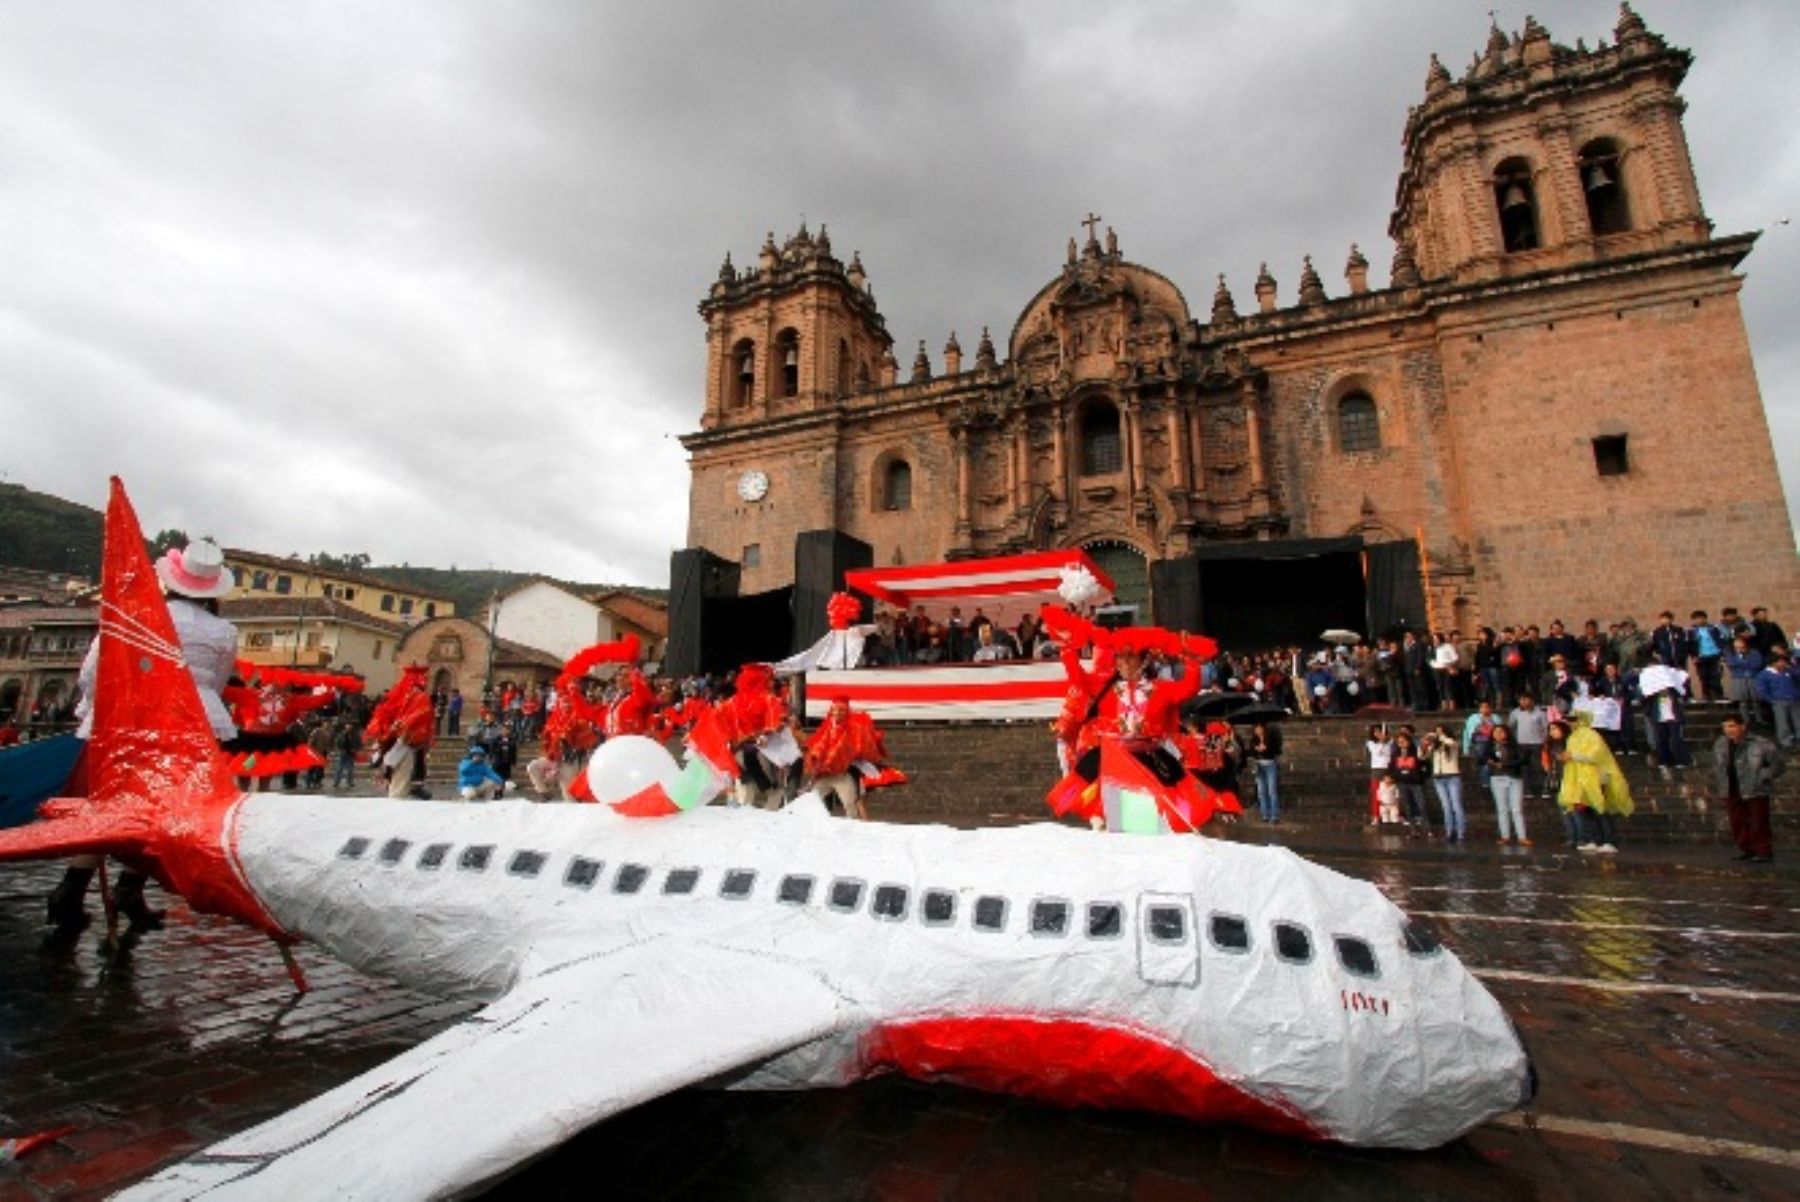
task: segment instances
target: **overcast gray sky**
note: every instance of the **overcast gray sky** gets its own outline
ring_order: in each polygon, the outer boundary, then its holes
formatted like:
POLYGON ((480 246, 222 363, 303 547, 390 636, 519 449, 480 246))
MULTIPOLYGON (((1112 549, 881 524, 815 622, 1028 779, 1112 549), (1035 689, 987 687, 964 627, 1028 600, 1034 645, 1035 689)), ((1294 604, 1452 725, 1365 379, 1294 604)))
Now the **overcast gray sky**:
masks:
MULTIPOLYGON (((98 505, 108 473, 123 474, 148 528, 177 526, 269 552, 367 551, 379 562, 522 568, 576 578, 665 583, 668 552, 685 539, 687 473, 676 436, 698 424, 705 348, 696 307, 726 251, 749 264, 765 233, 827 222, 839 256, 859 248, 904 365, 922 337, 936 363, 953 328, 970 353, 984 323, 1002 338, 1091 208, 1117 229, 1123 254, 1171 276, 1201 313, 1222 270, 1244 306, 1266 258, 1291 304, 1303 254, 1312 253, 1334 294, 1350 242, 1360 242, 1384 284, 1391 247, 1385 235, 1407 106, 1420 100, 1432 50, 1457 74, 1485 39, 1491 0, 921 3, 279 2, 9 3, 0 7, 0 465, 5 479, 98 505)), ((1696 53, 1686 122, 1708 213, 1722 233, 1764 228, 1742 295, 1772 430, 1790 489, 1800 475, 1800 223, 1800 127, 1800 7, 1791 0, 1646 0, 1636 6, 1652 29, 1696 53)), ((1529 8, 1560 42, 1610 40, 1618 6, 1609 0, 1539 0, 1529 8)), ((1526 5, 1498 5, 1504 28, 1522 25, 1526 5)))

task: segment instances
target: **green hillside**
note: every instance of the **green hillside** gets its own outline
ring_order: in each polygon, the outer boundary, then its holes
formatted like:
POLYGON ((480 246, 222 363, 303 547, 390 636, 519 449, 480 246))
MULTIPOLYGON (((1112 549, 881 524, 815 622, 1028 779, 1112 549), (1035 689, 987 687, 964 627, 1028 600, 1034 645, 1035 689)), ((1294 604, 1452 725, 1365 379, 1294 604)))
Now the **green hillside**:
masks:
MULTIPOLYGON (((0 565, 83 575, 97 580, 100 573, 103 515, 97 510, 10 483, 0 483, 0 565)), ((458 615, 468 615, 483 607, 494 590, 503 591, 531 577, 529 573, 483 569, 447 569, 369 564, 363 569, 372 575, 407 584, 454 601, 458 615)), ((664 589, 557 581, 576 593, 587 594, 622 586, 650 596, 666 596, 664 589)), ((161 542, 161 533, 151 543, 161 542)))

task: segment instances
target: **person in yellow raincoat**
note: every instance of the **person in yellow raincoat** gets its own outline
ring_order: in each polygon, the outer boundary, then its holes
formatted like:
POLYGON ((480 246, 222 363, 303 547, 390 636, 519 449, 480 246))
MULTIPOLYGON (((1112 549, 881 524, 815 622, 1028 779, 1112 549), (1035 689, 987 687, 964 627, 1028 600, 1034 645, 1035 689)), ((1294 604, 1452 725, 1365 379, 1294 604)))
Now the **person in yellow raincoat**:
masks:
POLYGON ((1558 802, 1563 811, 1571 846, 1581 851, 1611 854, 1617 852, 1615 817, 1630 815, 1635 807, 1624 775, 1601 734, 1594 728, 1591 714, 1577 709, 1572 716, 1572 728, 1561 756, 1562 771, 1558 802))

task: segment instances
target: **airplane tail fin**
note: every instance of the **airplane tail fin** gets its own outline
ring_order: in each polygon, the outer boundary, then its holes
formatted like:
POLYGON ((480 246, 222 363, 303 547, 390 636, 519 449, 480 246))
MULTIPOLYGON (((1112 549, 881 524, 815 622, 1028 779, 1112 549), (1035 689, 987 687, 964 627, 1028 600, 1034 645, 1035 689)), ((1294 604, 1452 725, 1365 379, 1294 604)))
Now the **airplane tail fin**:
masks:
POLYGON ((85 752, 89 796, 53 800, 40 808, 38 822, 0 832, 0 861, 53 858, 84 853, 116 855, 137 862, 199 909, 237 916, 269 929, 273 922, 243 886, 231 864, 225 822, 240 794, 214 736, 147 553, 138 520, 119 478, 113 477, 105 524, 97 679, 94 692, 93 735, 85 752))

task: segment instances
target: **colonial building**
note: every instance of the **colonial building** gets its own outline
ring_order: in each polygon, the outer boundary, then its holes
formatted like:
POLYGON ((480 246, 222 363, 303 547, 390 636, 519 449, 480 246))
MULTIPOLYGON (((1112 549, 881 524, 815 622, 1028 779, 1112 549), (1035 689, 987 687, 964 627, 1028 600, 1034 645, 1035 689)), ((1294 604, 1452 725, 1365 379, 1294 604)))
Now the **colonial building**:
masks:
POLYGON ((563 661, 555 655, 490 635, 488 630, 465 618, 449 617, 429 620, 412 627, 400 644, 398 655, 401 666, 423 665, 427 668, 429 686, 434 693, 460 690, 469 702, 478 702, 487 686, 538 686, 555 679, 563 661))
POLYGON ((98 632, 99 610, 97 604, 61 605, 25 605, 0 606, 0 721, 52 721, 66 716, 78 693, 79 670, 89 645, 98 632))
MULTIPOLYGON (((1129 258, 1096 216, 1000 338, 983 330, 969 358, 953 333, 936 364, 921 342, 904 377, 860 257, 839 261, 824 230, 765 241, 754 267, 725 265, 701 306, 709 353, 701 430, 683 439, 692 457, 690 544, 735 563, 745 593, 792 584, 794 539, 804 531, 839 530, 867 544, 879 565, 1077 545, 1089 548, 1136 601, 1157 581, 1157 608, 1190 622, 1173 596, 1181 565, 1233 561, 1232 577, 1188 591, 1293 594, 1258 565, 1367 547, 1408 548, 1403 586, 1439 626, 1612 617, 1733 604, 1800 616, 1794 542, 1737 297, 1755 233, 1716 234, 1703 209, 1683 130, 1679 89, 1692 57, 1651 31, 1624 5, 1611 44, 1562 46, 1533 20, 1512 37, 1497 30, 1459 78, 1432 57, 1421 102, 1406 115, 1387 285, 1353 246, 1332 289, 1325 266, 1304 258, 1290 291, 1265 266, 1243 305, 1222 275, 1198 315, 1171 276, 1129 258)), ((1380 565, 1367 556, 1336 577, 1354 589, 1380 565)))
POLYGON ((333 601, 378 618, 410 624, 427 619, 454 614, 455 604, 447 598, 361 571, 322 567, 300 559, 272 556, 240 549, 226 549, 224 559, 237 578, 230 600, 281 598, 320 598, 333 601))
POLYGON ((361 675, 371 696, 390 688, 398 677, 397 654, 409 626, 369 614, 346 602, 324 597, 256 596, 221 602, 220 614, 238 629, 239 657, 251 663, 296 667, 310 671, 328 671, 361 675))

